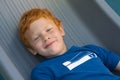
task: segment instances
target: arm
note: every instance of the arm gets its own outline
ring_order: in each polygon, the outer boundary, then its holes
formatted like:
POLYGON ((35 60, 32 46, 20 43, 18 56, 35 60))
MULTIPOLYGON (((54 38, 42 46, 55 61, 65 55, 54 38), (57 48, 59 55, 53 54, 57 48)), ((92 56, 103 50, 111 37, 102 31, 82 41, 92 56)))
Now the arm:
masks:
POLYGON ((120 71, 120 61, 119 61, 116 67, 116 70, 119 71, 120 71))

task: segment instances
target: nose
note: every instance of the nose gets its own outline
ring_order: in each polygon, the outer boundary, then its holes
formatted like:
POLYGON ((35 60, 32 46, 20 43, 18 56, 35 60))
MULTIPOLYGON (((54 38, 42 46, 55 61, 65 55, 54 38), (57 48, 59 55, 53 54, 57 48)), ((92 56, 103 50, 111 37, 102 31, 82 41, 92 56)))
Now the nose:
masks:
POLYGON ((44 34, 43 36, 43 40, 46 41, 50 39, 50 38, 49 34, 44 34))

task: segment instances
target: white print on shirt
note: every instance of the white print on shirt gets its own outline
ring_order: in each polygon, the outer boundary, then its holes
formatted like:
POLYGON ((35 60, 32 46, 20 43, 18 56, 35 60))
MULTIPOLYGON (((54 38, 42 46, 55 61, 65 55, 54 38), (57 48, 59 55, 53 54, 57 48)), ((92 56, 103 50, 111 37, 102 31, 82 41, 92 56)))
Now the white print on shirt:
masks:
POLYGON ((98 56, 94 53, 89 51, 82 51, 84 52, 80 52, 71 59, 68 61, 66 61, 62 64, 65 66, 70 70, 71 70, 84 63, 89 60, 93 58, 96 58, 98 56), (84 55, 83 56, 83 54, 84 54, 84 55), (82 55, 82 56, 81 57, 81 55, 82 55))

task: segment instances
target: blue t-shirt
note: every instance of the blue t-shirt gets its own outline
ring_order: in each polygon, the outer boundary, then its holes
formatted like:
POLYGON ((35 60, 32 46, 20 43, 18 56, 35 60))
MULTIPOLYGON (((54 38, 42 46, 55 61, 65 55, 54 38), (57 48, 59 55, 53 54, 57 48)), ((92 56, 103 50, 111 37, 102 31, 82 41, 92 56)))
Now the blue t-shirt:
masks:
POLYGON ((114 70, 120 59, 120 57, 118 56, 114 53, 97 46, 93 45, 86 45, 88 46, 80 47, 72 46, 65 54, 49 59, 37 65, 33 70, 31 76, 32 80, 120 80, 120 77, 117 76, 111 73, 111 70, 114 70))

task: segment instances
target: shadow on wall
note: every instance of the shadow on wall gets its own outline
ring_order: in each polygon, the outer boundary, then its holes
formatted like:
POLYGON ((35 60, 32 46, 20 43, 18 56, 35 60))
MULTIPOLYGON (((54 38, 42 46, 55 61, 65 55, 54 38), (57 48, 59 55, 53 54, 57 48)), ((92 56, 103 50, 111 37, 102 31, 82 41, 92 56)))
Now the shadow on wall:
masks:
POLYGON ((78 17, 82 19, 84 23, 87 27, 98 39, 104 46, 113 51, 115 51, 115 52, 120 54, 120 37, 118 37, 120 34, 120 30, 118 26, 111 20, 110 19, 101 9, 95 2, 94 0, 91 1, 91 0, 90 1, 86 0, 69 0, 68 2, 72 8, 76 13, 78 17))

